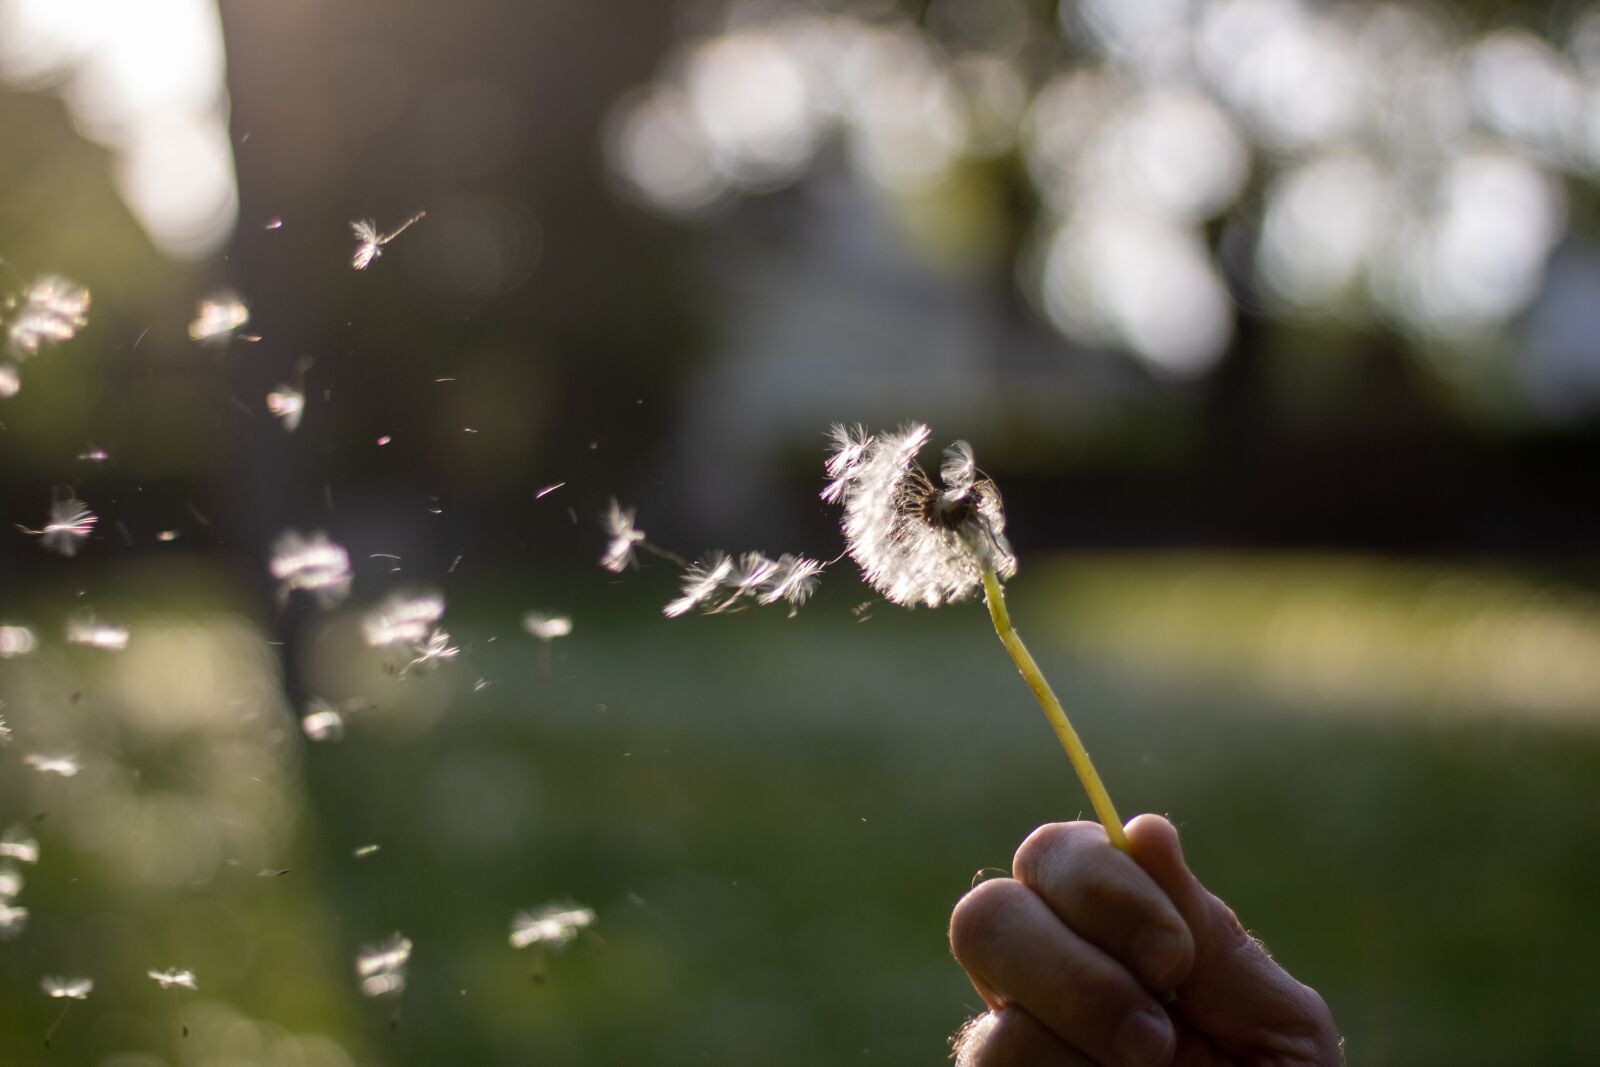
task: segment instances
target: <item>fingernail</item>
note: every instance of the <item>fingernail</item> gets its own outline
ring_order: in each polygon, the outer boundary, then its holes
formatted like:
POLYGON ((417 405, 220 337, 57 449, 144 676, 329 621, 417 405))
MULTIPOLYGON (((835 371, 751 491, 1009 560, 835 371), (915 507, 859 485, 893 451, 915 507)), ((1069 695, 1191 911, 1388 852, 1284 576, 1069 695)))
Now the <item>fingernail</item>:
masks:
POLYGON ((1170 1022, 1164 1015, 1146 1010, 1139 1010, 1128 1016, 1117 1032, 1113 1047, 1119 1063, 1124 1067, 1156 1067, 1166 1059, 1176 1038, 1170 1022))
POLYGON ((1180 963, 1182 952, 1182 944, 1177 934, 1168 928, 1160 926, 1152 926, 1145 929, 1136 936, 1132 949, 1134 961, 1145 983, 1153 987, 1164 987, 1168 978, 1180 963))

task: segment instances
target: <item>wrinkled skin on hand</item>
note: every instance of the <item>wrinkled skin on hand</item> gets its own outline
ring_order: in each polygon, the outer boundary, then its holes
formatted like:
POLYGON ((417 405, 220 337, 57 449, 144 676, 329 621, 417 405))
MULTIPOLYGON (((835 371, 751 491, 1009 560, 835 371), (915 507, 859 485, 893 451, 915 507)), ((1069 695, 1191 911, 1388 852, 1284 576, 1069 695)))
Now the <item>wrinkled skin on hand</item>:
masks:
POLYGON ((1126 825, 1131 855, 1113 847, 1100 824, 1085 822, 1049 824, 1033 832, 1015 854, 1013 878, 984 881, 961 899, 951 917, 952 950, 990 1010, 967 1024, 957 1039, 957 1067, 1002 1067, 1008 1065, 1095 1067, 1340 1067, 1343 1049, 1331 1013, 1320 996, 1278 966, 1223 902, 1201 885, 1184 863, 1176 829, 1160 816, 1141 815, 1126 825))

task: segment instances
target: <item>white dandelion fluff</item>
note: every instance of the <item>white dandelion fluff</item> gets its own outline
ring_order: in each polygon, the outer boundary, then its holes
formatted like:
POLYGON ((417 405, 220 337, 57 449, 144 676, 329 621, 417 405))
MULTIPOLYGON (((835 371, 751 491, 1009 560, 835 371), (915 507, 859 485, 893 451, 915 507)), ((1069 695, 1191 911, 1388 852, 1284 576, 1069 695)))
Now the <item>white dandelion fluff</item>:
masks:
POLYGON ((698 562, 685 569, 682 581, 681 595, 662 609, 667 617, 678 617, 698 609, 710 615, 743 608, 750 602, 766 605, 786 600, 791 606, 791 616, 813 593, 824 565, 804 556, 784 554, 774 560, 756 552, 746 552, 736 560, 724 553, 714 551, 702 562, 698 562))
POLYGON ((0 940, 8 940, 21 934, 25 929, 30 912, 27 907, 0 901, 0 940))
POLYGON ((968 598, 982 587, 984 570, 992 570, 1001 580, 1013 576, 1017 562, 1004 533, 1005 519, 998 488, 976 468, 970 446, 959 441, 946 452, 938 487, 914 461, 930 435, 926 425, 912 424, 893 434, 869 435, 859 427, 832 429, 833 449, 825 467, 831 480, 822 493, 824 499, 844 505, 843 528, 849 550, 870 585, 891 601, 908 606, 923 604, 931 607, 968 598))
POLYGON ((609 541, 600 562, 604 568, 615 573, 620 573, 632 563, 638 546, 645 541, 645 534, 635 526, 636 508, 622 508, 614 497, 602 519, 602 523, 609 537, 609 541))
POLYGON ((29 654, 37 648, 37 640, 32 630, 27 627, 12 625, 0 625, 0 660, 29 654))
POLYGON ((308 536, 291 530, 282 533, 275 544, 269 566, 270 572, 279 583, 279 600, 286 600, 296 590, 309 592, 321 607, 330 607, 348 597, 353 579, 349 554, 344 547, 329 540, 325 533, 317 531, 308 536))
POLYGON ((569 944, 582 931, 594 923, 596 916, 593 909, 568 905, 551 905, 532 911, 519 912, 512 919, 509 940, 511 947, 519 950, 534 945, 556 948, 569 944))
POLYGON ((0 399, 8 399, 18 394, 21 388, 20 372, 15 365, 8 363, 0 363, 0 399))
POLYGON ((74 977, 44 976, 41 980, 41 987, 44 993, 52 999, 85 1000, 93 990, 94 980, 88 977, 74 977))
POLYGON ((451 639, 449 633, 436 627, 432 629, 424 640, 413 646, 414 656, 402 670, 402 674, 414 671, 428 671, 455 659, 461 650, 450 643, 451 639))
POLYGON ((40 537, 42 547, 68 557, 74 556, 81 544, 91 535, 98 520, 97 516, 80 500, 70 494, 65 498, 54 500, 51 504, 48 523, 42 529, 32 529, 18 525, 17 529, 24 533, 40 537))
POLYGON ((340 712, 330 704, 318 698, 313 698, 308 704, 306 712, 301 721, 302 730, 308 738, 314 742, 335 741, 341 740, 344 734, 344 719, 340 712))
POLYGON ((7 330, 10 349, 20 360, 37 354, 44 345, 68 341, 86 324, 91 300, 88 289, 59 275, 48 275, 38 278, 8 302, 13 309, 7 330))
POLYGON ((426 640, 430 632, 443 617, 445 610, 445 601, 442 595, 431 591, 393 593, 364 616, 362 624, 365 643, 370 647, 379 648, 419 644, 426 640))
POLYGON ((375 219, 353 220, 350 225, 357 240, 357 245, 352 261, 352 266, 357 270, 364 270, 378 257, 382 254, 382 248, 401 234, 411 226, 425 217, 426 212, 422 211, 408 219, 395 229, 387 234, 381 233, 377 228, 375 219))
POLYGON ((548 615, 536 612, 530 612, 523 615, 522 622, 524 630, 537 639, 546 642, 570 635, 572 631, 572 621, 569 617, 548 615))
POLYGON ((405 988, 406 970, 413 948, 412 940, 396 932, 390 939, 375 945, 364 946, 356 958, 356 969, 362 994, 373 997, 397 993, 405 988))
POLYGON ((302 419, 305 407, 305 394, 290 385, 280 384, 277 389, 267 394, 265 402, 268 412, 277 417, 286 432, 292 432, 296 430, 302 419))
POLYGON ((122 651, 130 641, 130 632, 127 627, 101 622, 92 612, 77 612, 68 619, 65 639, 70 643, 110 651, 122 651))
POLYGON ((9 902, 19 895, 23 890, 25 883, 24 877, 19 870, 11 866, 0 867, 0 902, 9 902))
POLYGON ((37 753, 28 753, 23 758, 23 762, 41 774, 49 774, 67 778, 76 776, 81 771, 81 766, 76 756, 49 756, 37 753))
POLYGON ((188 325, 188 335, 193 341, 210 341, 224 338, 250 321, 250 311, 242 300, 230 294, 220 294, 198 302, 195 319, 188 325))
POLYGON ((197 981, 194 972, 190 970, 173 968, 166 970, 147 970, 148 977, 158 984, 164 990, 178 988, 197 991, 197 981))
POLYGON ((13 738, 13 733, 12 729, 5 719, 3 715, 0 715, 0 745, 5 745, 10 743, 13 738))
POLYGON ((11 859, 31 865, 39 863, 39 842, 29 834, 26 829, 20 826, 12 826, 0 835, 0 857, 11 859))
POLYGON ((381 849, 381 845, 373 843, 359 846, 352 851, 352 857, 356 859, 362 859, 377 852, 381 849))

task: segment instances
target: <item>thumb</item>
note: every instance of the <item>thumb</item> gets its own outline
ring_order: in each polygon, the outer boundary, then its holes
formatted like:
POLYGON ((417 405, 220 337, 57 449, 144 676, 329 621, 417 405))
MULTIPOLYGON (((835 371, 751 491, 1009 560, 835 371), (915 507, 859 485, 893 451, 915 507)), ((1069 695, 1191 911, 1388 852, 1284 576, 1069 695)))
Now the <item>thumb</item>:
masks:
POLYGON ((1197 880, 1185 863, 1176 829, 1163 817, 1146 814, 1129 821, 1126 830, 1132 856, 1169 897, 1190 929, 1195 946, 1194 966, 1176 990, 1175 1012, 1225 1051, 1238 1056, 1274 1051, 1288 1063, 1340 1064, 1342 1060, 1332 1017, 1321 997, 1283 970, 1243 927, 1231 909, 1197 880))

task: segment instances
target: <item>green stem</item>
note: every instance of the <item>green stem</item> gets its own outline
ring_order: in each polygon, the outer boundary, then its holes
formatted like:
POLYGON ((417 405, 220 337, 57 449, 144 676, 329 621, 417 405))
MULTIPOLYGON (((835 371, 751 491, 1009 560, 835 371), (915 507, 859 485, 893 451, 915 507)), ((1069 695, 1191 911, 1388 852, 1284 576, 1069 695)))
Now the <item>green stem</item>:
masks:
POLYGON ((997 634, 1042 708, 1083 785, 1100 820, 1113 844, 1125 852, 1129 851, 1129 845, 1116 809, 1086 750, 1047 681, 1011 623, 1000 582, 992 570, 985 569, 983 577, 987 605, 997 634))

